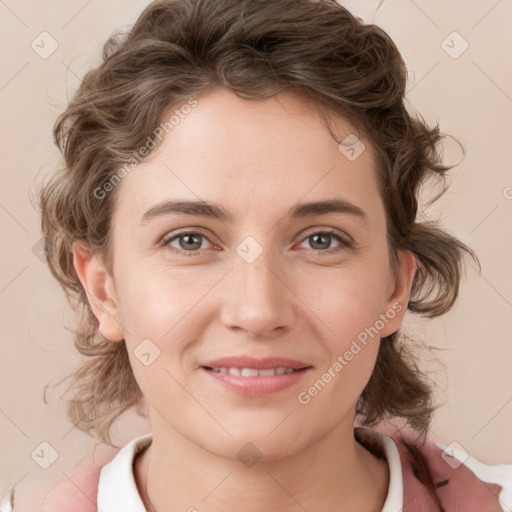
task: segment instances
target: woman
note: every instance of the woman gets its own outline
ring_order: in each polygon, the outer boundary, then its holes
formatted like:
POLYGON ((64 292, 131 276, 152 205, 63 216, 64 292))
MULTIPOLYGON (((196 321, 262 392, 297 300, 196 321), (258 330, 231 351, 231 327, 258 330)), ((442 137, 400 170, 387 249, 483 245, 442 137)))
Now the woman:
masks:
POLYGON ((396 46, 379 27, 363 24, 334 1, 159 0, 147 6, 126 38, 111 38, 104 47, 104 62, 88 74, 55 127, 55 140, 64 154, 65 166, 41 191, 42 221, 49 267, 82 315, 74 337, 78 350, 91 358, 73 374, 77 390, 68 407, 73 424, 109 443, 109 428, 118 416, 132 407, 146 405, 152 432, 125 445, 108 464, 84 473, 80 488, 86 497, 72 509, 111 511, 330 510, 371 511, 426 510, 501 510, 499 499, 510 492, 511 466, 485 466, 457 451, 446 451, 425 439, 434 408, 430 386, 409 355, 399 328, 407 310, 434 318, 449 310, 457 297, 464 255, 475 256, 464 244, 432 223, 417 220, 418 194, 424 179, 446 176, 437 148, 443 136, 404 108, 406 68, 396 46), (407 429, 373 427, 390 418, 402 419, 407 429))

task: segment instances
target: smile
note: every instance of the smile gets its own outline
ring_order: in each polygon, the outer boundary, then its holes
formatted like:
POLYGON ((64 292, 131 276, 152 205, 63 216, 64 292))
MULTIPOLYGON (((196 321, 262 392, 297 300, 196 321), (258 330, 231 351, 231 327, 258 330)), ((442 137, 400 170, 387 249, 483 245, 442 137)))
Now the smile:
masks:
POLYGON ((270 376, 288 374, 297 371, 292 368, 288 368, 282 367, 266 369, 249 368, 225 367, 210 368, 214 372, 233 375, 245 377, 270 376))
POLYGON ((204 375, 212 382, 233 394, 252 397, 267 396, 287 389, 297 385, 307 375, 311 374, 313 367, 294 368, 276 367, 272 368, 230 367, 223 366, 217 367, 212 367, 202 366, 201 369, 204 375))

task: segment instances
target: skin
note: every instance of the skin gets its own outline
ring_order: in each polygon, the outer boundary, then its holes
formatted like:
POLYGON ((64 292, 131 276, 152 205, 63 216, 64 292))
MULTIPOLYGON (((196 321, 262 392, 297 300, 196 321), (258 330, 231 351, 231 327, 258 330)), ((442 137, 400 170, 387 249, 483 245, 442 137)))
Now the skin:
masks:
MULTIPOLYGON (((137 460, 135 476, 148 511, 183 511, 191 507, 212 512, 243 508, 245 512, 268 510, 292 511, 307 510, 380 511, 386 497, 389 478, 387 463, 377 459, 354 440, 353 429, 356 402, 370 377, 381 339, 398 329, 405 313, 415 268, 414 256, 408 252, 399 253, 399 268, 393 273, 388 257, 385 212, 376 181, 374 152, 369 142, 362 139, 367 149, 352 162, 339 149, 315 107, 288 93, 266 101, 249 102, 222 88, 199 97, 197 106, 164 138, 161 144, 120 182, 113 221, 113 269, 110 275, 98 254, 92 254, 77 242, 74 246, 74 265, 100 325, 101 334, 114 343, 126 339, 133 371, 147 402, 154 442, 137 460), (243 354, 259 357, 274 356, 296 359, 314 367, 310 374, 291 387, 266 397, 240 396, 211 381, 199 366, 212 359, 243 354), (402 306, 380 331, 306 406, 298 402, 298 393, 307 389, 346 351, 361 332, 373 325, 397 303, 402 306), (223 206, 234 217, 230 221, 173 213, 141 223, 142 214, 166 199, 199 199, 223 206), (333 212, 293 219, 286 214, 297 202, 336 199, 346 200, 364 210, 366 220, 349 213, 333 212), (264 251, 250 264, 235 249, 248 235, 254 238, 264 251), (147 367, 133 353, 143 339, 150 339, 161 354, 147 367), (247 468, 236 455, 247 442, 253 443, 263 455, 256 465, 247 468), (354 243, 347 247, 333 238, 316 241, 310 237, 330 228, 354 243), (194 241, 176 238, 165 245, 160 242, 166 235, 175 236, 180 232, 205 235, 194 241), (201 251, 182 249, 196 240, 201 251)), ((356 131, 346 120, 335 119, 340 140, 356 131)))

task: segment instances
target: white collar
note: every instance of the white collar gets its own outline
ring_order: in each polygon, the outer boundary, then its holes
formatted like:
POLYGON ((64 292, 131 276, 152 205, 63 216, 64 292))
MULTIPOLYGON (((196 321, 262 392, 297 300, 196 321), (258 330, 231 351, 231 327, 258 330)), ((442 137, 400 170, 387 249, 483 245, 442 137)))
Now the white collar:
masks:
MULTIPOLYGON (((97 499, 97 506, 98 512, 147 512, 138 491, 133 471, 133 464, 136 454, 150 444, 152 440, 152 434, 146 434, 131 441, 122 448, 110 462, 101 468, 99 479, 97 499)), ((399 453, 394 440, 390 437, 379 432, 368 430, 380 438, 388 464, 390 477, 387 497, 381 512, 395 512, 403 508, 403 491, 402 468, 399 453)))
POLYGON ((101 468, 99 478, 97 498, 97 506, 98 512, 147 512, 139 493, 137 487, 133 470, 133 464, 136 454, 151 443, 152 438, 152 434, 148 434, 134 439, 124 446, 115 456, 112 460, 101 468))

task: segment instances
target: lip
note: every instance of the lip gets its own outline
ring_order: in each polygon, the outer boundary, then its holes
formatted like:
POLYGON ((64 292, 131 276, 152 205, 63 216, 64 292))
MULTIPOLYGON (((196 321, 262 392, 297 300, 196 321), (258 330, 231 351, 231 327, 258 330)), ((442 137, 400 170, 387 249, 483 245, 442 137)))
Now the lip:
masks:
POLYGON ((300 361, 286 358, 275 357, 257 358, 246 356, 238 356, 236 357, 226 357, 206 362, 200 366, 212 368, 228 367, 244 368, 267 369, 272 369, 280 367, 291 368, 297 370, 312 366, 300 361))
POLYGON ((210 361, 200 367, 200 370, 213 382, 239 395, 250 396, 266 396, 276 393, 292 386, 301 380, 313 370, 313 367, 300 361, 285 358, 271 357, 259 359, 241 356, 243 357, 228 357, 210 361), (243 377, 226 373, 215 372, 210 368, 227 368, 235 368, 273 369, 281 367, 296 370, 291 373, 285 373, 280 375, 243 377))

